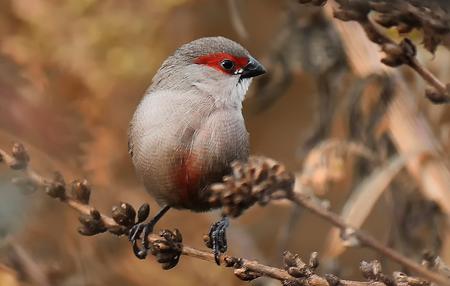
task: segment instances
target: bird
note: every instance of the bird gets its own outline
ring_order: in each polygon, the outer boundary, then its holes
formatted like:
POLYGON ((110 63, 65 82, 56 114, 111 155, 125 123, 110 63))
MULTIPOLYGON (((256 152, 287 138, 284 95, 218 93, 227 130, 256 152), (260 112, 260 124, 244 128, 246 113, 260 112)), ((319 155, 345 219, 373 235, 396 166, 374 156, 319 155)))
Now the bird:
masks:
MULTIPOLYGON (((154 76, 151 84, 138 105, 129 125, 128 140, 128 148, 137 175, 142 181, 146 190, 162 208, 148 223, 137 224, 130 230, 129 237, 138 258, 145 259, 148 248, 147 237, 157 222, 170 208, 204 212, 212 209, 206 196, 208 188, 211 184, 221 181, 223 177, 231 172, 231 163, 236 160, 246 161, 249 155, 249 137, 242 112, 242 103, 253 78, 266 73, 265 68, 243 46, 223 36, 199 38, 183 45, 164 61, 154 76), (143 248, 137 247, 137 241, 142 236, 143 248)), ((209 230, 216 261, 219 265, 220 254, 226 251, 225 230, 229 223, 227 217, 223 217, 209 230)))

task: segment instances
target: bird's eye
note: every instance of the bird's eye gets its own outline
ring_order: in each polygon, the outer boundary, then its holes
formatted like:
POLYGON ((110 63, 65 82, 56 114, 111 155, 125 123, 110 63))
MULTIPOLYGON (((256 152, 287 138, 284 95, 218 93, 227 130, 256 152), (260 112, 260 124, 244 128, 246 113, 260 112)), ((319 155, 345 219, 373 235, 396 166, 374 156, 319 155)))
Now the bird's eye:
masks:
POLYGON ((220 63, 220 64, 223 69, 229 71, 233 69, 234 67, 234 62, 230 60, 226 59, 224 60, 220 63))

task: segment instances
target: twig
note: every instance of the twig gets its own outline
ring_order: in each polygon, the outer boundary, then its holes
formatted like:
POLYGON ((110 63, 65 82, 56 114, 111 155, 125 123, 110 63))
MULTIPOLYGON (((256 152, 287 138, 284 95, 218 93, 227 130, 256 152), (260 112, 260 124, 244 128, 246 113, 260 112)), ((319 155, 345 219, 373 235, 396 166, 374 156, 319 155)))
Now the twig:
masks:
POLYGON ((279 199, 287 199, 300 206, 305 208, 328 221, 342 230, 344 238, 355 245, 361 244, 374 250, 386 256, 409 269, 421 275, 426 279, 442 285, 450 286, 450 281, 441 275, 425 268, 391 248, 385 246, 374 238, 361 230, 353 228, 349 225, 338 215, 332 212, 311 198, 294 189, 293 184, 293 176, 286 170, 284 166, 273 160, 260 157, 250 157, 247 163, 236 162, 232 165, 233 171, 232 176, 224 177, 224 182, 211 186, 210 203, 223 206, 223 211, 225 215, 232 216, 238 216, 247 208, 256 203, 263 205, 267 204, 269 201, 279 199))
MULTIPOLYGON (((214 204, 222 204, 225 212, 229 215, 236 216, 255 203, 265 204, 272 199, 287 199, 309 210, 343 230, 348 239, 356 238, 358 242, 379 252, 430 280, 441 285, 450 285, 448 279, 423 267, 392 249, 386 247, 369 235, 359 230, 351 228, 336 214, 319 205, 308 197, 293 190, 293 176, 287 173, 284 167, 273 160, 257 157, 251 157, 248 163, 233 163, 233 176, 224 178, 224 183, 215 185, 211 188, 210 201, 214 204), (246 188, 246 194, 242 188, 246 188)), ((58 199, 77 211, 81 214, 80 221, 83 225, 79 232, 85 235, 92 235, 107 231, 120 235, 126 234, 133 224, 136 213, 132 207, 123 202, 119 208, 113 208, 113 218, 99 212, 88 204, 90 192, 86 182, 81 183, 77 181, 73 182, 72 197, 66 194, 64 181, 61 175, 55 175, 53 179, 44 177, 35 172, 28 166, 29 156, 24 147, 17 143, 13 145, 12 156, 0 148, 0 162, 4 162, 12 169, 23 171, 25 180, 15 182, 27 188, 43 188, 48 195, 58 199)), ((221 257, 221 262, 227 267, 235 267, 235 273, 241 280, 251 280, 260 276, 265 276, 284 281, 292 281, 301 285, 335 285, 336 279, 343 285, 366 285, 366 282, 350 281, 341 280, 333 276, 333 283, 322 277, 307 269, 299 270, 302 274, 295 276, 296 270, 305 266, 298 266, 290 271, 292 267, 288 265, 288 271, 264 265, 254 261, 225 255, 221 257), (300 276, 303 282, 298 281, 300 276)), ((186 255, 208 261, 214 262, 214 257, 212 253, 181 245, 181 234, 163 230, 159 235, 149 234, 149 240, 153 247, 152 252, 165 269, 171 268, 177 264, 180 255, 186 255)), ((138 212, 138 222, 148 217, 148 208, 141 207, 138 212)))
POLYGON ((398 44, 384 34, 367 18, 363 20, 359 20, 361 25, 370 39, 381 46, 382 50, 386 53, 386 57, 381 60, 384 64, 394 67, 398 66, 402 64, 406 64, 414 70, 429 84, 436 89, 437 93, 428 91, 426 93, 427 97, 434 103, 441 103, 450 102, 449 88, 443 83, 431 72, 416 59, 416 46, 407 38, 398 44))
MULTIPOLYGON (((336 0, 339 6, 333 10, 334 17, 343 21, 357 21, 365 31, 368 38, 373 42, 379 45, 386 55, 381 61, 385 64, 392 67, 396 67, 404 64, 409 66, 429 84, 435 89, 425 91, 426 97, 432 102, 437 104, 450 102, 450 85, 442 82, 416 59, 416 47, 407 37, 399 43, 395 42, 380 31, 369 18, 370 11, 373 10, 382 13, 376 20, 379 24, 388 27, 397 25, 397 28, 401 31, 405 29, 405 25, 408 26, 408 30, 415 27, 410 23, 404 23, 405 19, 397 15, 397 19, 392 15, 385 15, 386 11, 393 11, 399 3, 392 1, 396 3, 376 3, 372 1, 348 1, 336 0)), ((437 33, 444 29, 438 25, 435 27, 427 27, 428 31, 424 32, 426 39, 433 36, 427 34, 437 33)), ((410 21, 415 22, 416 18, 421 18, 414 14, 426 9, 421 10, 409 4, 408 8, 412 11, 408 16, 415 16, 410 21)), ((323 1, 305 0, 300 0, 301 3, 311 3, 315 5, 322 5, 327 1, 323 1)), ((426 47, 432 51, 436 48, 434 44, 433 47, 426 47)), ((425 14, 420 16, 425 17, 425 14)), ((425 30, 425 27, 420 27, 425 30)))
MULTIPOLYGON (((117 231, 123 228, 123 224, 116 222, 127 218, 114 216, 114 209, 112 218, 99 212, 93 207, 88 204, 90 191, 80 187, 81 182, 75 181, 74 186, 79 189, 70 196, 63 192, 54 191, 61 185, 61 178, 57 176, 53 178, 48 178, 40 175, 28 166, 29 156, 22 145, 15 143, 13 149, 12 156, 0 148, 0 163, 3 162, 12 169, 22 171, 26 180, 16 181, 24 187, 44 188, 50 196, 58 199, 82 215, 80 220, 84 225, 80 232, 87 235, 108 231, 121 235, 126 232, 117 231), (89 229, 91 225, 83 223, 82 217, 87 218, 97 217, 95 226, 100 229, 89 229)), ((342 280, 333 275, 318 276, 313 270, 318 266, 317 262, 306 264, 296 255, 286 252, 284 256, 286 270, 265 265, 253 260, 225 255, 221 256, 221 265, 225 267, 232 267, 236 276, 243 280, 250 280, 262 276, 273 278, 284 282, 291 281, 289 285, 326 286, 342 285, 347 286, 362 286, 375 285, 380 286, 387 285, 382 282, 371 282, 342 280)), ((170 247, 175 248, 171 243, 173 238, 169 238, 170 234, 174 236, 181 235, 175 230, 175 234, 164 229, 159 234, 149 234, 149 243, 157 246, 157 250, 153 249, 152 252, 166 269, 175 266, 165 261, 167 251, 170 247)), ((181 245, 181 236, 177 242, 180 247, 176 255, 183 255, 215 263, 214 253, 183 245, 181 245)), ((131 211, 123 202, 121 208, 131 211)), ((316 254, 310 260, 317 260, 316 254)), ((86 186, 85 182, 81 184, 86 186)))
POLYGON ((308 198, 301 194, 297 193, 288 199, 307 209, 338 227, 342 230, 348 241, 355 237, 359 243, 376 251, 404 266, 427 279, 441 285, 450 285, 450 281, 441 275, 431 271, 423 267, 414 261, 404 256, 391 248, 387 247, 371 236, 361 230, 352 228, 343 221, 340 216, 314 203, 308 198))

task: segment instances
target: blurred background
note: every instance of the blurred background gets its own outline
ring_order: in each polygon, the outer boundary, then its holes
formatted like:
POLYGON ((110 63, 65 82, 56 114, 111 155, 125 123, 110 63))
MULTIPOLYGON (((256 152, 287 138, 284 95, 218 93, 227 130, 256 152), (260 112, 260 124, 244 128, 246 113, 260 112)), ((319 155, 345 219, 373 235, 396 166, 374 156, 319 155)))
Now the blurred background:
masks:
MULTIPOLYGON (((0 149, 9 150, 14 141, 21 141, 30 151, 32 167, 45 175, 60 170, 68 181, 78 178, 87 178, 94 189, 91 203, 105 213, 122 201, 138 206, 147 201, 154 211, 158 208, 135 176, 127 150, 127 127, 134 110, 162 61, 180 45, 200 37, 222 35, 239 42, 266 66, 269 72, 253 83, 244 106, 244 113, 251 140, 251 153, 275 158, 296 173, 300 189, 330 202, 331 208, 385 243, 412 258, 420 260, 424 252, 433 253, 450 262, 450 237, 447 219, 450 187, 448 152, 450 147, 450 113, 446 105, 433 105, 424 98, 425 83, 407 68, 393 69, 379 66, 379 48, 371 46, 369 56, 356 58, 349 42, 353 38, 355 45, 368 41, 356 25, 342 23, 330 17, 328 4, 325 8, 301 5, 295 1, 259 0, 236 1, 210 0, 121 1, 117 0, 2 0, 0 4, 0 149)), ((25 194, 10 182, 16 174, 0 164, 0 285, 246 285, 228 270, 203 261, 182 257, 178 266, 166 272, 151 257, 143 261, 136 259, 127 240, 106 234, 89 237, 79 236, 77 213, 42 193, 25 194)), ((229 232, 229 253, 280 267, 282 250, 289 250, 307 258, 312 251, 319 251, 322 271, 335 273, 343 278, 362 279, 357 267, 361 260, 379 259, 387 271, 405 270, 370 250, 356 247, 346 249, 330 225, 305 211, 283 203, 254 207, 232 222, 229 232)), ((204 248, 202 237, 221 213, 217 212, 198 214, 173 210, 157 225, 161 228, 179 228, 187 245, 204 248)), ((418 57, 442 82, 450 82, 450 54, 447 47, 439 46, 434 55, 421 47, 422 33, 419 29, 407 32, 418 47, 418 57)), ((278 285, 277 281, 258 279, 250 283, 256 285, 278 285)), ((393 28, 384 32, 396 40, 403 38, 393 28)))

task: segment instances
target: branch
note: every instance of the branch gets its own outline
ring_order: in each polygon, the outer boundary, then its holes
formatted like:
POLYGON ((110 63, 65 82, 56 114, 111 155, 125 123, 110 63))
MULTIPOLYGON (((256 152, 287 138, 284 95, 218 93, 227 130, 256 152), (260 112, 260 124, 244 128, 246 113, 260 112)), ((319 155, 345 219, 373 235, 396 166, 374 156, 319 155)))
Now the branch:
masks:
MULTIPOLYGON (((434 53, 437 45, 441 42, 441 38, 450 33, 449 22, 450 24, 450 15, 442 15, 437 12, 445 11, 437 11, 434 16, 434 10, 429 7, 426 7, 427 3, 421 4, 417 7, 407 1, 391 1, 381 2, 361 0, 350 1, 336 0, 339 6, 333 11, 334 17, 343 21, 357 21, 365 31, 368 38, 373 42, 379 45, 382 50, 387 56, 380 61, 386 65, 393 67, 397 67, 401 65, 408 65, 433 88, 425 91, 426 97, 435 104, 450 103, 450 84, 444 84, 439 79, 417 60, 416 55, 416 47, 410 39, 406 38, 399 43, 395 42, 380 31, 370 19, 368 14, 372 11, 379 12, 374 17, 378 24, 387 28, 393 27, 397 27, 400 33, 404 32, 408 32, 414 28, 421 28, 424 32, 424 42, 427 49, 434 53)), ((323 5, 327 0, 299 0, 301 4, 309 3, 316 5, 323 5)))
POLYGON ((341 229, 343 234, 343 238, 354 245, 362 245, 372 249, 388 257, 394 261, 429 280, 442 285, 450 285, 450 281, 446 277, 425 268, 391 248, 385 246, 374 238, 361 230, 353 228, 349 225, 338 215, 330 211, 311 198, 294 189, 294 176, 286 171, 285 167, 273 160, 259 157, 250 157, 247 163, 236 162, 232 164, 233 170, 233 175, 224 177, 224 182, 211 186, 210 202, 211 204, 223 207, 224 215, 235 217, 239 215, 247 208, 256 203, 263 205, 267 204, 270 200, 287 199, 319 216, 341 229))
MULTIPOLYGON (((208 194, 211 205, 223 205, 224 214, 236 217, 246 209, 257 202, 263 205, 274 199, 287 199, 306 208, 345 231, 347 238, 354 237, 364 245, 376 250, 428 279, 441 285, 450 285, 447 279, 420 266, 392 249, 385 247, 373 238, 359 230, 353 229, 349 226, 337 215, 319 205, 309 198, 293 190, 293 177, 283 166, 272 160, 259 157, 251 157, 248 163, 233 163, 233 176, 224 177, 224 183, 214 184, 208 194)), ((84 235, 93 235, 108 231, 117 235, 127 234, 131 226, 146 219, 149 213, 148 205, 143 204, 136 213, 132 206, 125 203, 113 208, 112 217, 101 213, 89 204, 89 200, 91 189, 86 181, 73 181, 72 186, 72 193, 68 196, 62 175, 56 172, 53 178, 43 177, 28 166, 30 158, 23 145, 15 143, 10 155, 0 148, 0 160, 12 169, 22 171, 24 176, 13 181, 28 190, 44 189, 47 194, 74 209, 81 214, 80 221, 82 226, 78 231, 84 235)), ((236 276, 242 280, 248 281, 264 276, 282 281, 284 285, 301 286, 331 286, 340 285, 355 286, 376 285, 380 286, 403 285, 419 286, 428 285, 428 282, 419 278, 410 277, 400 272, 395 272, 392 279, 382 273, 380 264, 376 261, 362 262, 360 268, 363 274, 370 282, 343 280, 331 274, 320 276, 315 271, 318 266, 317 252, 312 254, 307 264, 298 256, 286 251, 283 255, 284 269, 268 266, 252 260, 225 255, 221 255, 221 266, 233 268, 236 276)), ((165 270, 176 266, 181 255, 192 257, 214 263, 214 255, 210 252, 183 245, 180 231, 163 230, 158 234, 149 234, 150 250, 165 270)))
MULTIPOLYGON (((29 191, 34 191, 39 188, 44 189, 47 194, 54 198, 58 199, 81 214, 80 221, 83 225, 78 231, 84 235, 92 235, 108 231, 117 235, 124 235, 134 223, 136 212, 130 205, 123 203, 113 209, 113 217, 101 213, 88 204, 91 190, 86 181, 80 182, 75 180, 72 184, 72 196, 66 195, 66 186, 60 174, 55 174, 53 178, 47 178, 35 172, 28 165, 30 158, 23 145, 15 143, 11 155, 0 148, 0 162, 4 162, 7 166, 14 170, 22 171, 24 176, 13 180, 19 186, 29 191)), ((372 283, 365 282, 342 280, 333 275, 322 277, 312 272, 317 266, 317 261, 312 265, 303 264, 299 257, 287 252, 284 255, 287 270, 265 265, 252 260, 225 255, 221 256, 221 265, 234 268, 234 274, 243 280, 251 280, 260 276, 264 276, 286 282, 290 281, 299 285, 322 286, 334 285, 365 286, 372 283)), ((150 234, 148 238, 152 247, 151 251, 162 265, 164 269, 169 269, 175 266, 178 261, 180 255, 183 255, 215 263, 214 255, 210 252, 183 245, 181 235, 178 231, 163 230, 158 234, 150 234)), ((145 219, 148 215, 148 206, 144 205, 137 211, 138 221, 145 219)), ((380 286, 385 285, 380 282, 380 286)))

